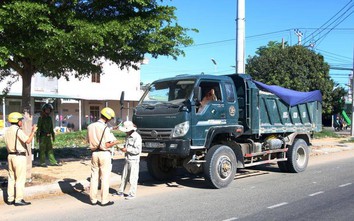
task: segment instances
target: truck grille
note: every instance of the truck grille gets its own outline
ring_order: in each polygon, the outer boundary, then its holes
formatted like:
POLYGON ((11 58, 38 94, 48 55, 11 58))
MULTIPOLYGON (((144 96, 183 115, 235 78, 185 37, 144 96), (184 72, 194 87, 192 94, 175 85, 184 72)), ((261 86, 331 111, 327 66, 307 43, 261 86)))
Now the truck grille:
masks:
POLYGON ((154 140, 170 139, 173 129, 166 128, 160 129, 162 128, 157 128, 149 129, 151 128, 145 129, 141 129, 141 128, 136 131, 141 135, 141 136, 143 140, 147 140, 149 139, 154 140))

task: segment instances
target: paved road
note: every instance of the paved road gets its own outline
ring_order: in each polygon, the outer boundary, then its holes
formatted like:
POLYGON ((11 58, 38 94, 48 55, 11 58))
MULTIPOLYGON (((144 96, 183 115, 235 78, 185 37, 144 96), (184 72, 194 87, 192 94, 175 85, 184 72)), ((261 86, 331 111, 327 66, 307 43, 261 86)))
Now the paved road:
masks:
POLYGON ((354 164, 354 151, 344 151, 337 153, 313 157, 307 170, 303 173, 295 174, 281 173, 277 167, 266 166, 254 168, 255 171, 262 169, 261 175, 238 179, 227 188, 217 190, 208 188, 202 178, 194 177, 194 178, 180 176, 175 182, 157 184, 144 179, 138 190, 139 195, 135 200, 128 201, 117 197, 113 198, 116 203, 110 207, 92 206, 88 204, 88 197, 86 192, 69 195, 33 200, 31 206, 20 208, 0 204, 1 220, 136 220, 221 220, 346 220, 351 220, 354 215, 354 172, 352 168, 354 164))

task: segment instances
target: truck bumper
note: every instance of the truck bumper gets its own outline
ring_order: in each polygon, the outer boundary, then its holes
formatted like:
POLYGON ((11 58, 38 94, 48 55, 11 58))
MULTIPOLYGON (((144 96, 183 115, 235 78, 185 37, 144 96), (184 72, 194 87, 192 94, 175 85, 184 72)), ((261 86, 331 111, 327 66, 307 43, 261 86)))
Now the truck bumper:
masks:
POLYGON ((142 152, 144 153, 148 153, 166 155, 174 155, 182 157, 185 157, 189 155, 190 151, 190 140, 163 140, 165 141, 159 140, 143 140, 142 145, 142 152))

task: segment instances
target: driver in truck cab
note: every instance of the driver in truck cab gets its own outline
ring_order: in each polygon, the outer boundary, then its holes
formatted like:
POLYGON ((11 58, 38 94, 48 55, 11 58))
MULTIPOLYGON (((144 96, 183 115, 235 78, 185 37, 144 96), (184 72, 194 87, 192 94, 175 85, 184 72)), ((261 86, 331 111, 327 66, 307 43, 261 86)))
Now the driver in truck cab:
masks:
POLYGON ((198 109, 198 112, 196 113, 202 113, 206 105, 211 101, 216 101, 217 99, 216 94, 215 96, 215 91, 214 89, 210 89, 205 95, 202 100, 201 99, 200 105, 198 109))

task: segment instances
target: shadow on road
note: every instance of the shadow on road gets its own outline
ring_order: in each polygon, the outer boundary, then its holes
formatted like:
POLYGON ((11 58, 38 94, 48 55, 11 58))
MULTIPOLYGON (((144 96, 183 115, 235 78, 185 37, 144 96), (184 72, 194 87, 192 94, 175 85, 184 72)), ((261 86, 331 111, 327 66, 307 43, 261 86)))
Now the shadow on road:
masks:
POLYGON ((8 195, 7 192, 7 178, 3 176, 0 176, 0 189, 2 190, 4 202, 7 202, 8 195))
POLYGON ((84 186, 80 183, 76 183, 75 185, 70 184, 78 181, 77 180, 68 178, 66 178, 61 181, 58 182, 62 192, 71 196, 82 202, 87 204, 91 204, 91 202, 88 194, 86 193, 85 192, 84 186))
POLYGON ((152 187, 162 185, 166 185, 166 187, 174 188, 178 188, 182 186, 185 187, 195 188, 202 189, 210 189, 211 187, 207 185, 202 175, 195 175, 187 173, 185 170, 180 168, 181 169, 178 169, 175 177, 168 180, 160 181, 153 179, 147 171, 141 171, 139 174, 139 185, 147 186, 152 187))

